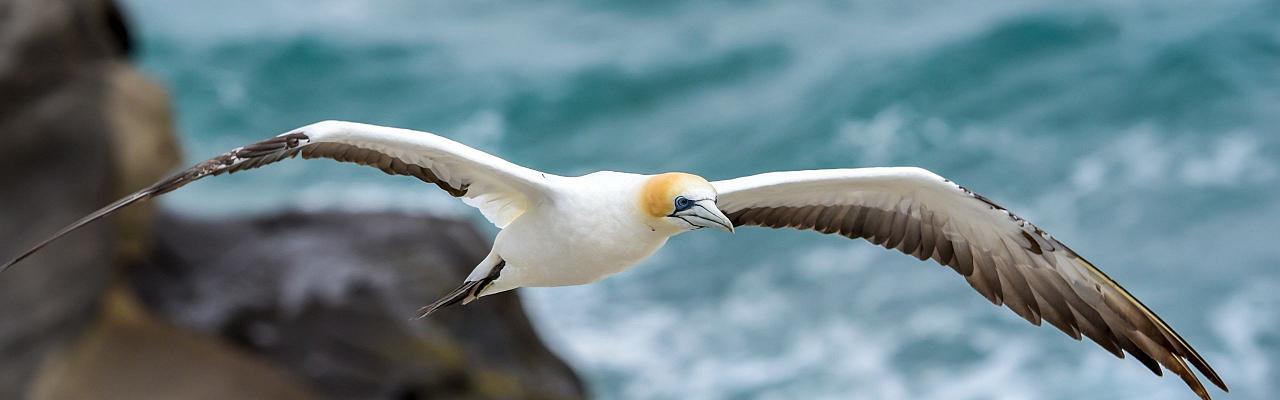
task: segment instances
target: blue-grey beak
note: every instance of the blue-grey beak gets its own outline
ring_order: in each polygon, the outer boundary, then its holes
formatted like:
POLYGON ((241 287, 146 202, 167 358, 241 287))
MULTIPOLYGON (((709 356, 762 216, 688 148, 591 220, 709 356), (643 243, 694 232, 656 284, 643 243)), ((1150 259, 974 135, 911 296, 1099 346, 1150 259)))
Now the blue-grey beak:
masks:
POLYGON ((734 233, 734 229, 733 224, 727 216, 719 210, 713 199, 705 199, 696 201, 693 206, 687 210, 676 213, 675 215, 686 217, 685 220, 691 224, 701 228, 716 228, 730 233, 734 233))

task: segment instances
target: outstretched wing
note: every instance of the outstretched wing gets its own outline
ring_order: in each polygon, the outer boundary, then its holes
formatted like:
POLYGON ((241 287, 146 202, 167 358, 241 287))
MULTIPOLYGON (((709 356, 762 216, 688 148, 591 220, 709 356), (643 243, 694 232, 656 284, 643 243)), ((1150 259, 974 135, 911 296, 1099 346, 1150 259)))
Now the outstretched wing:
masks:
POLYGON ((543 182, 546 175, 442 137, 425 132, 340 121, 324 121, 253 144, 241 147, 200 163, 108 205, 71 224, 0 267, 2 272, 62 236, 84 225, 109 215, 128 205, 172 191, 204 177, 247 170, 300 155, 304 158, 326 158, 375 167, 389 174, 412 176, 425 182, 435 184, 450 194, 479 209, 489 221, 501 228, 520 216, 529 206, 545 195, 543 182))
POLYGON ((996 305, 1004 305, 1037 326, 1044 319, 1079 341, 1082 334, 1122 359, 1127 351, 1158 375, 1162 375, 1161 365, 1180 376, 1202 399, 1210 398, 1201 383, 1185 363, 1189 362, 1214 384, 1226 391, 1226 385, 1201 356, 1154 313, 1096 267, 1039 228, 989 200, 924 169, 907 167, 822 170, 768 173, 712 183, 719 194, 718 205, 737 226, 788 227, 865 239, 881 246, 947 265, 965 277, 970 285, 996 305))

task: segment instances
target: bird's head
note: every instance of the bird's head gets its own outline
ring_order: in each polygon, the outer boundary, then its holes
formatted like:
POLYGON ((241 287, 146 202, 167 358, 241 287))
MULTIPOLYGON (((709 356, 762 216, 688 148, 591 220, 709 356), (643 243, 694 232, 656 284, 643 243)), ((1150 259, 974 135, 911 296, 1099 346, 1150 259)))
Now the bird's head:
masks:
POLYGON ((734 230, 732 221, 716 207, 717 192, 709 182, 699 176, 683 173, 665 173, 649 177, 642 188, 640 203, 645 214, 655 222, 655 229, 661 228, 673 234, 704 228, 715 228, 732 233, 734 230))

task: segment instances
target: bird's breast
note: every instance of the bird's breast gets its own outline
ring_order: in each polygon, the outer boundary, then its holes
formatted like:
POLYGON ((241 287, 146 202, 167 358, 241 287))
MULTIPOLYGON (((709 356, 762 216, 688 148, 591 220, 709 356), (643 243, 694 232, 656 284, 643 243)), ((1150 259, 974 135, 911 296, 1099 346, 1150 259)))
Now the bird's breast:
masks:
POLYGON ((560 286, 590 283, 624 270, 649 257, 665 243, 667 238, 644 225, 642 221, 616 207, 594 207, 590 205, 566 204, 541 210, 533 210, 517 220, 500 233, 497 242, 499 253, 514 270, 509 278, 521 279, 520 286, 560 286))

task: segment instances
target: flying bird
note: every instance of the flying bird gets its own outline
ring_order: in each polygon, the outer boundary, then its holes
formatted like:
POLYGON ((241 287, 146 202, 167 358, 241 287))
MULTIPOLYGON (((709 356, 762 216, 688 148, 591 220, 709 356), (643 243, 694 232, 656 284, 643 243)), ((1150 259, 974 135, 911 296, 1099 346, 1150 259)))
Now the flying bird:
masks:
POLYGON ((1086 337, 1121 359, 1127 352, 1159 376, 1163 367, 1178 375, 1201 399, 1210 397, 1188 363, 1224 392, 1228 388, 1211 366, 1174 330, 1112 279, 1054 237, 990 200, 929 171, 912 167, 839 169, 775 172, 713 182, 689 173, 639 174, 605 171, 574 177, 558 176, 523 167, 443 137, 425 132, 341 121, 324 121, 229 151, 169 177, 85 216, 0 267, 2 272, 67 233, 136 202, 167 193, 205 177, 248 170, 293 157, 325 158, 371 166, 390 174, 410 176, 435 185, 478 210, 500 230, 490 251, 456 290, 420 310, 420 318, 448 306, 516 288, 588 284, 631 267, 658 251, 670 238, 684 232, 708 228, 730 232, 745 226, 800 229, 857 238, 952 268, 991 303, 1007 307, 1036 326, 1046 321, 1077 340, 1086 337))

